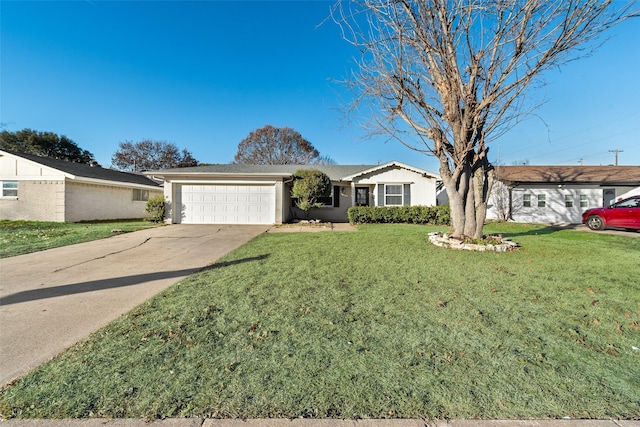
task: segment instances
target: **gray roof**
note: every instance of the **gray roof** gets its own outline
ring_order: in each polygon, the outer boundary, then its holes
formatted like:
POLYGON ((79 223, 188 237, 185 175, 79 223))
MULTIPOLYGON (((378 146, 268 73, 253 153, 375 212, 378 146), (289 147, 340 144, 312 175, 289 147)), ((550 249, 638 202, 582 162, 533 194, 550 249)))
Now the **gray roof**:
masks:
POLYGON ((43 165, 74 176, 88 178, 118 182, 150 186, 159 186, 159 184, 143 175, 134 173, 123 172, 111 169, 106 169, 99 166, 91 166, 87 164, 66 161, 52 158, 5 150, 5 152, 43 165))
MULTIPOLYGON (((345 178, 349 178, 367 171, 387 167, 393 165, 402 165, 401 163, 395 162, 375 165, 273 165, 257 164, 217 164, 192 167, 169 169, 154 171, 144 171, 148 175, 156 175, 161 176, 165 175, 193 174, 250 175, 269 174, 277 174, 285 176, 293 176, 295 172, 301 169, 317 169, 322 171, 333 181, 339 181, 345 178)), ((421 170, 407 165, 403 165, 420 173, 421 170)), ((431 174, 430 172, 422 171, 425 173, 431 174)))
POLYGON ((152 175, 155 173, 160 176, 164 173, 195 173, 236 174, 272 174, 293 175, 297 171, 301 169, 317 169, 322 171, 334 181, 377 167, 379 165, 269 165, 247 164, 216 164, 211 165, 170 169, 155 171, 147 171, 146 173, 152 175))

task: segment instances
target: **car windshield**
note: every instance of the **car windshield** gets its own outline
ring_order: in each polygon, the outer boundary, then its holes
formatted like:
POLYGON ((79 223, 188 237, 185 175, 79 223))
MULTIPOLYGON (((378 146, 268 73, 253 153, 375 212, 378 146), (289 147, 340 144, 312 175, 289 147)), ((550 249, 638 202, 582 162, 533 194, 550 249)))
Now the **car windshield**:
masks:
POLYGON ((640 198, 630 198, 617 203, 612 206, 612 207, 617 208, 625 208, 636 207, 640 207, 640 198))

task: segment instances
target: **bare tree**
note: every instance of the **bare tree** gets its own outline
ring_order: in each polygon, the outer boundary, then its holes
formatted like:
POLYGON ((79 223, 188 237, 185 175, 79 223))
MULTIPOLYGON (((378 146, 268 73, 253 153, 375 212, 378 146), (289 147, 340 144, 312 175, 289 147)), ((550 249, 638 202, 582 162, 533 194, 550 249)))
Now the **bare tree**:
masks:
POLYGON ((297 164, 302 165, 311 164, 317 161, 323 161, 327 157, 321 157, 319 153, 308 140, 304 139, 300 133, 288 127, 279 128, 269 125, 267 125, 252 132, 238 144, 238 150, 234 160, 235 163, 280 165, 285 164, 297 164))
POLYGON ((492 208, 498 221, 506 221, 512 218, 511 205, 511 194, 509 188, 498 180, 492 185, 492 190, 489 198, 488 205, 491 210, 492 208))
POLYGON ((117 168, 124 171, 137 171, 197 166, 199 162, 195 159, 189 151, 184 148, 181 152, 175 144, 162 141, 155 141, 146 139, 135 143, 131 141, 119 142, 119 148, 113 155, 111 160, 113 165, 117 168))
POLYGON ((494 179, 493 168, 487 156, 489 142, 507 131, 524 115, 528 113, 524 99, 526 89, 534 85, 545 71, 578 58, 586 53, 587 43, 615 24, 637 14, 632 8, 635 2, 624 3, 604 0, 345 0, 337 2, 332 12, 333 18, 342 28, 344 38, 361 50, 362 57, 349 83, 357 95, 352 109, 370 106, 372 131, 385 133, 418 152, 436 156, 439 160, 441 174, 450 202, 453 237, 482 238, 488 199, 494 179))

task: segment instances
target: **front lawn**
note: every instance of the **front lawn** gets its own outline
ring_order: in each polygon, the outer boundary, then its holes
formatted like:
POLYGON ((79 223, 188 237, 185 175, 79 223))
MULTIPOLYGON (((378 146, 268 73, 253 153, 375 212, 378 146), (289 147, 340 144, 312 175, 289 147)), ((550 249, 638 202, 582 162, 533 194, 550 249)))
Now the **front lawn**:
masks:
POLYGON ((640 239, 511 224, 487 226, 487 231, 502 231, 524 247, 515 253, 468 253, 438 248, 426 242, 430 227, 394 225, 360 226, 358 232, 264 234, 240 248, 208 269, 175 285, 1 392, 0 413, 5 417, 178 417, 480 418, 639 418, 640 410, 640 239))
POLYGON ((141 220, 107 221, 72 223, 0 220, 0 258, 4 258, 79 243, 100 239, 111 236, 117 233, 134 231, 155 226, 152 222, 141 220))

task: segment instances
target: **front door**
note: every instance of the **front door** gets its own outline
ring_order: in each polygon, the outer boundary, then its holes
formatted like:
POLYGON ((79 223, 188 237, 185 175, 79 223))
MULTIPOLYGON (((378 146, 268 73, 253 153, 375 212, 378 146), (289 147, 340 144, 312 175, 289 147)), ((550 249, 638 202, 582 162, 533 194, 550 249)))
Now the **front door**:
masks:
POLYGON ((615 189, 604 189, 603 194, 603 207, 607 207, 611 205, 614 202, 615 198, 615 193, 616 193, 615 189))
POLYGON ((368 206, 369 204, 369 188, 367 187, 356 187, 356 198, 355 203, 356 201, 356 206, 368 206))

